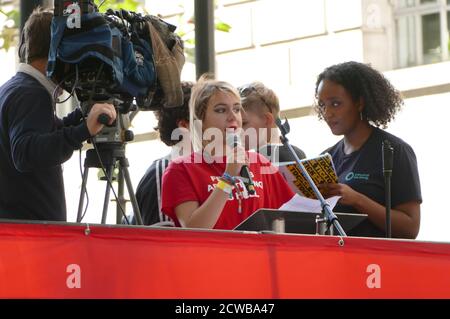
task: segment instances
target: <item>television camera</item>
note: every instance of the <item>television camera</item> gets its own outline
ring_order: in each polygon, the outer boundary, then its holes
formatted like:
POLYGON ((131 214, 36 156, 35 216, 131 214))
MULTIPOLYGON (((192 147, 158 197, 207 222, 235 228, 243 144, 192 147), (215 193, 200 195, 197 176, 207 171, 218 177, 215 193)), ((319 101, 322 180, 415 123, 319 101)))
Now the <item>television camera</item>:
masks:
MULTIPOLYGON (((156 110, 162 107, 175 107, 183 104, 183 95, 180 82, 180 73, 184 63, 183 44, 181 40, 174 32, 176 27, 155 16, 141 14, 124 10, 115 11, 109 8, 105 13, 100 13, 92 0, 69 1, 55 0, 54 15, 51 28, 51 40, 47 70, 47 76, 55 78, 59 85, 79 101, 83 115, 86 116, 95 103, 104 102, 113 104, 117 112, 117 119, 111 126, 105 125, 101 132, 91 139, 95 149, 87 151, 77 221, 81 222, 84 197, 89 167, 103 168, 108 181, 101 223, 105 223, 112 177, 116 161, 122 170, 129 193, 137 223, 143 224, 127 169, 129 165, 125 155, 125 143, 134 139, 133 133, 128 129, 131 121, 129 112, 156 110)), ((106 114, 102 114, 97 121, 106 125, 110 120, 106 114)))

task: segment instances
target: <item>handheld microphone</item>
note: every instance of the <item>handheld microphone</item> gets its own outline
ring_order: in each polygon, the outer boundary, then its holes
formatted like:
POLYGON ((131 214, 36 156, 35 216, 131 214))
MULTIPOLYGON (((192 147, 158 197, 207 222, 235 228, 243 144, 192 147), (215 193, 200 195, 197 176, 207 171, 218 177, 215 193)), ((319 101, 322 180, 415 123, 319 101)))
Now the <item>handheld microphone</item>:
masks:
POLYGON ((247 191, 250 195, 254 195, 256 193, 254 185, 254 183, 251 176, 250 171, 247 165, 243 165, 241 169, 240 176, 245 178, 249 181, 246 184, 244 183, 247 189, 247 191))
MULTIPOLYGON (((246 187, 247 191, 250 195, 254 195, 256 193, 253 180, 249 169, 247 165, 243 165, 240 172, 240 176, 246 179, 247 179, 247 183, 243 182, 246 187)), ((239 135, 235 134, 236 133, 231 133, 230 135, 229 133, 229 138, 227 139, 229 143, 227 144, 234 148, 237 146, 242 146, 241 141, 239 135)))

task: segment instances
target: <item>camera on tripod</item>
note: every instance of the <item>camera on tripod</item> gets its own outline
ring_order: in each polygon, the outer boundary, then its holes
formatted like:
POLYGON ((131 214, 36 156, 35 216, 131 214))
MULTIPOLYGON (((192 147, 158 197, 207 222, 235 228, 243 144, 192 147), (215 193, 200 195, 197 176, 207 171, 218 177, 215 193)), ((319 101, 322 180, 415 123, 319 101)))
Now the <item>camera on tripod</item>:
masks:
MULTIPOLYGON (((129 129, 131 120, 128 112, 142 110, 156 110, 162 107, 175 107, 183 104, 183 94, 180 81, 181 69, 184 63, 183 44, 181 40, 174 32, 176 27, 155 16, 143 15, 125 10, 115 11, 110 9, 105 13, 100 13, 92 0, 69 1, 63 0, 55 0, 51 34, 51 39, 47 69, 47 76, 55 78, 59 85, 78 100, 85 117, 95 103, 108 103, 114 105, 118 117, 112 125, 106 125, 92 140, 96 153, 89 149, 86 156, 84 174, 77 221, 81 221, 81 214, 88 171, 89 167, 104 167, 111 188, 112 173, 117 161, 124 172, 124 176, 137 222, 142 225, 141 218, 127 170, 128 162, 125 156, 125 143, 133 139, 133 134, 129 129)), ((109 191, 107 186, 101 223, 105 223, 109 191)), ((111 121, 105 113, 98 117, 99 123, 106 124, 111 121)))
POLYGON ((183 104, 183 95, 180 82, 180 73, 184 64, 183 43, 179 36, 174 33, 176 27, 155 16, 140 14, 124 10, 116 11, 109 9, 104 13, 100 13, 92 0, 73 1, 55 0, 54 18, 52 24, 52 34, 47 71, 47 76, 56 78, 65 90, 74 94, 80 102, 116 99, 121 103, 120 110, 122 114, 134 109, 143 111, 156 110, 162 107, 175 107, 183 104))

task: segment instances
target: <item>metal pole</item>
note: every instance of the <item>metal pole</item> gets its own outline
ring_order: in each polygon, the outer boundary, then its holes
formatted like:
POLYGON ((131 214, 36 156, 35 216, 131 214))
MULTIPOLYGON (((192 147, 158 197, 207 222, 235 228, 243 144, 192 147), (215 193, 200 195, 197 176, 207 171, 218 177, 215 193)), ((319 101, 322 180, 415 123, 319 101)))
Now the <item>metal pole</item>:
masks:
POLYGON ((391 232, 391 179, 393 167, 394 149, 388 139, 382 142, 382 166, 385 183, 385 197, 386 219, 386 237, 390 239, 392 235, 391 232))
POLYGON ((391 223, 391 181, 390 176, 385 176, 385 195, 386 223, 386 238, 392 238, 391 223))
POLYGON ((197 79, 204 73, 209 73, 215 76, 215 55, 214 32, 215 29, 214 24, 214 0, 195 0, 195 52, 196 74, 197 79))

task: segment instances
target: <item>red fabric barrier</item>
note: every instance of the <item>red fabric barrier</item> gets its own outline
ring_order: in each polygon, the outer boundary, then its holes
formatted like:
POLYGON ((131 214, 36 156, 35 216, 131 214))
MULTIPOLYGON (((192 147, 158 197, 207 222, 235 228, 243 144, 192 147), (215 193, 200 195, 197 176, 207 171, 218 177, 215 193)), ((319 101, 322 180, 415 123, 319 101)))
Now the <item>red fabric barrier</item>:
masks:
POLYGON ((343 245, 339 244, 340 237, 297 235, 246 234, 238 232, 200 231, 176 229, 156 229, 140 227, 89 226, 90 233, 86 235, 86 225, 24 224, 5 223, 0 225, 0 298, 7 298, 247 298, 450 298, 450 244, 378 239, 345 238, 343 245))

